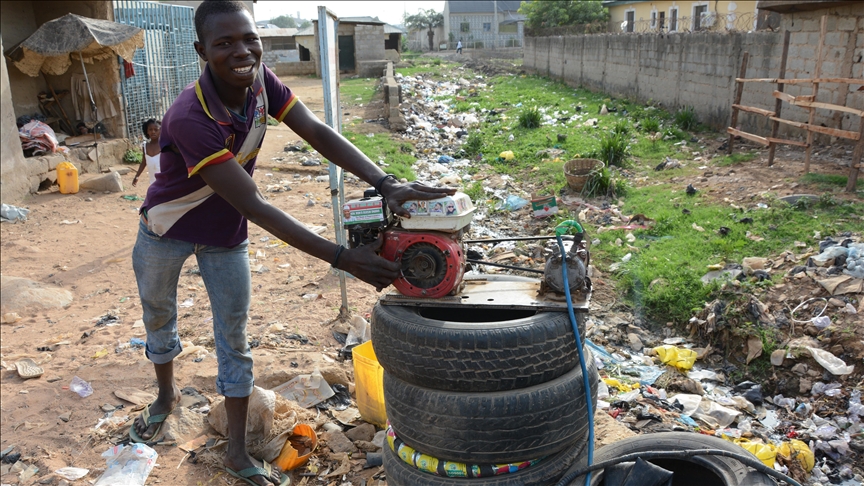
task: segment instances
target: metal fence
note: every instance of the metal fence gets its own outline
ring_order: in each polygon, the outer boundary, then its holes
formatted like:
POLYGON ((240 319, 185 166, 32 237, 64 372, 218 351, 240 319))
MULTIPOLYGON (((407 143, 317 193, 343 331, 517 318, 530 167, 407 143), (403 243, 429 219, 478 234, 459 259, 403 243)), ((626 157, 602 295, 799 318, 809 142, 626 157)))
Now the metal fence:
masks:
POLYGON ((148 118, 161 119, 183 88, 198 78, 201 72, 198 57, 192 44, 196 39, 193 8, 143 1, 114 0, 113 4, 115 21, 145 29, 145 47, 136 51, 132 61, 135 74, 127 78, 121 64, 121 83, 128 138, 142 140, 144 135, 140 132, 141 123, 148 118))
POLYGON ((737 14, 733 13, 725 14, 711 12, 700 16, 669 18, 642 19, 630 22, 624 21, 618 26, 618 32, 625 33, 662 33, 687 32, 746 32, 758 30, 775 30, 779 25, 779 18, 769 17, 759 17, 753 13, 737 14))

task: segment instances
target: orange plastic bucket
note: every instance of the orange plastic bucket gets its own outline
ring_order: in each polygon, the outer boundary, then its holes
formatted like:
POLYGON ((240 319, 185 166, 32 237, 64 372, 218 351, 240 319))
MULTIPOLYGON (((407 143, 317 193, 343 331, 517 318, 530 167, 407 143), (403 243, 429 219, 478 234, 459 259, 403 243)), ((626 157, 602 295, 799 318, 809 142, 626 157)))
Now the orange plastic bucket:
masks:
POLYGON ((305 424, 296 424, 292 434, 286 441, 278 457, 273 463, 283 471, 288 471, 305 464, 317 446, 318 442, 317 436, 313 428, 305 424), (299 455, 298 447, 306 454, 299 455))

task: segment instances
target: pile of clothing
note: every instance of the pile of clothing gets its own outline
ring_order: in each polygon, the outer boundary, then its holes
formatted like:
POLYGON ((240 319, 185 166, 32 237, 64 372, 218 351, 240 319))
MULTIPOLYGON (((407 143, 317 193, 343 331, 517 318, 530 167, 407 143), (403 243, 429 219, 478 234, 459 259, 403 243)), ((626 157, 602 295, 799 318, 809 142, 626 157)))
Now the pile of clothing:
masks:
POLYGON ((54 131, 50 126, 40 121, 34 119, 22 126, 19 130, 19 137, 22 145, 22 149, 26 151, 32 149, 34 155, 56 153, 60 147, 54 131))

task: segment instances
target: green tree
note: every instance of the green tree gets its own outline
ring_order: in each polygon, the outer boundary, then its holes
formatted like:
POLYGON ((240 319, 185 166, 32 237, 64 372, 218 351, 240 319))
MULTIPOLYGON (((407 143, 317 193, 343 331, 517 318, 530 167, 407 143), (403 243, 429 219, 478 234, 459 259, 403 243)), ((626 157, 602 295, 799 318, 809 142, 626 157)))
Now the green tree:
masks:
POLYGON ((443 13, 437 12, 433 9, 419 9, 418 13, 404 16, 404 25, 410 29, 428 29, 427 33, 429 50, 434 50, 433 41, 434 43, 434 29, 443 25, 443 13))
POLYGON ((541 1, 523 2, 518 11, 527 17, 526 27, 533 29, 595 23, 604 23, 609 21, 609 10, 602 6, 601 0, 549 0, 541 1))
POLYGON ((304 29, 311 26, 313 24, 308 20, 303 20, 297 28, 304 29))
POLYGON ((273 24, 281 28, 296 28, 297 26, 295 19, 289 16, 285 15, 281 15, 270 20, 269 23, 273 24))

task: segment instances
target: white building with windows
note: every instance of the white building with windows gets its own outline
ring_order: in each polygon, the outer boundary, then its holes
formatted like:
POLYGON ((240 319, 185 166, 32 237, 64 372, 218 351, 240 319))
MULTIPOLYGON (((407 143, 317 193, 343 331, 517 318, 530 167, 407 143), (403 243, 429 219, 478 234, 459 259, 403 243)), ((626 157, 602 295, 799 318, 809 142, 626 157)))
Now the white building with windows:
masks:
POLYGON ((464 49, 491 49, 496 48, 519 47, 523 46, 525 16, 519 13, 520 0, 449 0, 445 2, 444 15, 444 32, 447 37, 446 42, 449 49, 455 49, 457 42, 461 39, 464 49))

